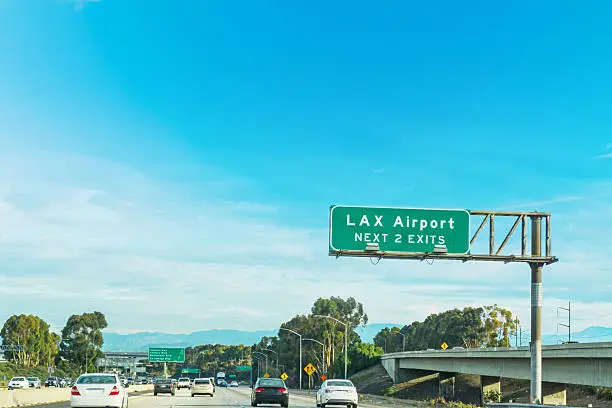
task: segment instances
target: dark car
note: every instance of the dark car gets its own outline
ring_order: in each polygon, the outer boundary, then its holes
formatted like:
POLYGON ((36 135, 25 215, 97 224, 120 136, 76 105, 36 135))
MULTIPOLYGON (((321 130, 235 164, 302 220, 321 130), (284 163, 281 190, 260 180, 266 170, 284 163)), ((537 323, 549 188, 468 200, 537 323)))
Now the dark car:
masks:
POLYGON ((58 387, 60 386, 60 382, 59 378, 55 377, 48 377, 45 382, 44 385, 46 387, 58 387))
POLYGON ((256 407, 260 404, 279 404, 285 408, 289 406, 289 394, 288 389, 284 381, 279 378, 259 378, 253 387, 251 394, 251 406, 256 407))
POLYGON ((169 393, 174 396, 175 394, 175 386, 170 379, 158 379, 155 384, 154 387, 154 393, 155 397, 158 393, 169 393))

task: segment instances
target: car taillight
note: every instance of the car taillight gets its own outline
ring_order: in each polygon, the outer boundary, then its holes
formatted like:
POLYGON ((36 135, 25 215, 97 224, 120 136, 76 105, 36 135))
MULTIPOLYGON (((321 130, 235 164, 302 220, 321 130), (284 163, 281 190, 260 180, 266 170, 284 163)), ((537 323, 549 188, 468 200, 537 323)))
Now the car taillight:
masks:
POLYGON ((325 393, 327 393, 331 392, 330 389, 325 389, 325 393))
POLYGON ((109 395, 110 396, 114 396, 119 395, 119 390, 117 386, 114 386, 109 395))
POLYGON ((75 396, 79 396, 81 395, 76 386, 73 386, 71 390, 71 395, 75 396))
POLYGON ((255 392, 260 392, 264 391, 264 388, 263 387, 259 387, 255 389, 255 392))
POLYGON ((284 394, 288 393, 288 390, 285 388, 279 388, 279 391, 284 394))

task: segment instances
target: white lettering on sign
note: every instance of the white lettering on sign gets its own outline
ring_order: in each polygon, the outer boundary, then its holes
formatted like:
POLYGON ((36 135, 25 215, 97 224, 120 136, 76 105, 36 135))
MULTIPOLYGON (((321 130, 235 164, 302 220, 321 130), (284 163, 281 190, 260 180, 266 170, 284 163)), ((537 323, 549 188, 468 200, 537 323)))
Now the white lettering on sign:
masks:
MULTIPOLYGON (((454 220, 452 217, 448 219, 437 220, 417 219, 413 218, 412 220, 408 215, 404 218, 401 216, 396 216, 393 226, 395 228, 399 227, 404 228, 411 228, 418 229, 422 231, 427 228, 438 229, 445 229, 446 225, 448 225, 448 229, 453 230, 454 228, 454 220)), ((379 225, 382 226, 382 223, 379 225)))
POLYGON ((354 242, 377 243, 386 243, 388 238, 388 234, 384 233, 354 233, 354 242))
POLYGON ((434 235, 412 234, 405 234, 407 235, 399 234, 395 234, 394 238, 394 242, 400 244, 404 243, 411 244, 424 244, 445 245, 446 241, 446 237, 442 235, 434 235))
POLYGON ((452 232, 455 228, 455 221, 453 217, 449 216, 439 216, 434 219, 428 218, 418 218, 402 215, 393 216, 387 223, 387 229, 392 225, 393 233, 389 233, 390 231, 383 233, 385 226, 385 220, 384 215, 374 214, 354 214, 346 214, 346 226, 352 227, 354 231, 361 229, 367 230, 362 232, 354 232, 354 242, 373 243, 378 243, 383 244, 388 242, 392 242, 397 244, 420 245, 446 245, 448 240, 448 232, 452 232), (368 230, 366 229, 374 227, 384 229, 379 233, 373 232, 372 229, 368 230), (405 233, 401 230, 409 230, 413 233, 405 233))
POLYGON ((359 226, 365 225, 370 226, 370 224, 367 215, 363 215, 359 224, 359 226))

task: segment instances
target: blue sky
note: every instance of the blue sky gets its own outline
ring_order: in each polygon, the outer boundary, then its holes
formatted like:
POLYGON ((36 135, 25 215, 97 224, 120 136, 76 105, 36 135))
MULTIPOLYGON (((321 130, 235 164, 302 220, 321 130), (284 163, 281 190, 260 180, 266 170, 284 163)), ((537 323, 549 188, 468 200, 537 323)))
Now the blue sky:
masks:
POLYGON ((612 326, 609 233, 612 223, 612 140, 609 107, 612 102, 611 3, 597 0, 586 7, 571 2, 515 2, 509 7, 486 2, 414 4, 402 1, 374 2, 258 1, 157 2, 104 0, 93 2, 0 0, 0 263, 0 320, 14 313, 36 313, 60 328, 71 313, 97 309, 107 312, 111 331, 159 330, 177 332, 216 328, 269 329, 297 313, 305 312, 318 296, 354 296, 365 305, 371 321, 406 323, 449 308, 497 302, 516 311, 528 326, 529 274, 527 265, 435 263, 384 261, 374 267, 365 259, 334 259, 327 256, 328 205, 343 204, 421 207, 546 210, 553 213, 553 251, 562 261, 544 271, 546 332, 556 332, 556 308, 572 299, 577 330, 593 324, 612 326))

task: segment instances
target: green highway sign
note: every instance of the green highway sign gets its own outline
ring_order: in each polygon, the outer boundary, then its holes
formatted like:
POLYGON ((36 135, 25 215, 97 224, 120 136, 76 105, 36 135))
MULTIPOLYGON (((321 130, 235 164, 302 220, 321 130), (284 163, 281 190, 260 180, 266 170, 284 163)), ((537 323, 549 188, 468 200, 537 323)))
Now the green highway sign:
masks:
POLYGON ((250 365, 243 365, 241 366, 236 366, 236 371, 251 371, 251 369, 252 369, 250 365))
POLYGON ((200 370, 197 368, 183 368, 181 371, 182 374, 199 374, 200 370))
POLYGON ((236 375, 235 374, 231 374, 230 373, 229 378, 236 378, 236 375))
POLYGON ((176 348, 154 347, 150 347, 148 353, 148 358, 149 362, 171 362, 184 363, 185 359, 185 348, 176 348))
POLYGON ((377 207, 339 206, 330 207, 330 219, 329 244, 330 252, 353 251, 360 251, 365 252, 367 244, 378 244, 379 251, 403 253, 430 253, 435 251, 451 254, 466 254, 470 248, 470 214, 468 210, 460 209, 424 209, 377 207))

